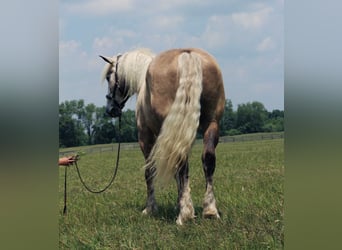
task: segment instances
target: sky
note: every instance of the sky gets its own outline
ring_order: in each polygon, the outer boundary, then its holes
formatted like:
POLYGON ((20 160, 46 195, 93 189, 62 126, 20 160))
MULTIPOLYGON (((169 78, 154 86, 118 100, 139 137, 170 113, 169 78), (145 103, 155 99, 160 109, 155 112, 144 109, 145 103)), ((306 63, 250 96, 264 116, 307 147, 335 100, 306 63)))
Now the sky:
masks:
MULTIPOLYGON (((146 47, 157 53, 173 48, 192 47, 198 47, 207 51, 214 56, 220 65, 223 76, 226 98, 231 100, 235 108, 239 104, 256 101, 262 102, 267 110, 284 109, 284 0, 261 1, 249 0, 240 1, 234 0, 160 0, 156 1, 148 0, 79 0, 69 1, 61 0, 59 6, 59 102, 83 99, 86 104, 93 103, 98 107, 105 106, 106 102, 107 84, 101 84, 101 74, 105 63, 98 55, 112 56, 138 48, 146 47)), ((135 109, 136 98, 132 96, 125 108, 135 109)))

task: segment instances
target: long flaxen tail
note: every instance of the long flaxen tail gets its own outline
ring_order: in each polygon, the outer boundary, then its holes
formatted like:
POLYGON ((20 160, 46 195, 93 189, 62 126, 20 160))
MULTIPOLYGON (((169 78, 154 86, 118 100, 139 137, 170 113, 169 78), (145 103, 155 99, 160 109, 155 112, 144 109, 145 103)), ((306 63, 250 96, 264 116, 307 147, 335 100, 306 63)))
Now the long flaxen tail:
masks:
POLYGON ((198 54, 185 52, 179 55, 178 62, 179 86, 173 103, 168 114, 163 123, 161 131, 149 156, 146 167, 155 169, 155 178, 159 183, 164 184, 168 183, 175 175, 179 169, 186 161, 193 145, 199 124, 200 114, 200 98, 202 91, 202 70, 201 59, 198 54))

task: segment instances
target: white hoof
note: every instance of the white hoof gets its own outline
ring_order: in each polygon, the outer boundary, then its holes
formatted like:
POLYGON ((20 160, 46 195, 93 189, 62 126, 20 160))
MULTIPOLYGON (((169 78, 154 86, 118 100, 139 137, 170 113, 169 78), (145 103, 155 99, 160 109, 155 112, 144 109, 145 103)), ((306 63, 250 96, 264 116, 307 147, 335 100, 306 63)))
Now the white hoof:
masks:
POLYGON ((183 224, 182 220, 179 216, 176 221, 176 224, 182 226, 183 224))
POLYGON ((158 209, 156 205, 154 205, 151 207, 149 206, 145 208, 142 212, 143 215, 150 215, 155 213, 159 210, 158 209))
POLYGON ((206 209, 203 211, 203 217, 206 218, 215 218, 220 219, 220 216, 215 206, 214 208, 206 209))

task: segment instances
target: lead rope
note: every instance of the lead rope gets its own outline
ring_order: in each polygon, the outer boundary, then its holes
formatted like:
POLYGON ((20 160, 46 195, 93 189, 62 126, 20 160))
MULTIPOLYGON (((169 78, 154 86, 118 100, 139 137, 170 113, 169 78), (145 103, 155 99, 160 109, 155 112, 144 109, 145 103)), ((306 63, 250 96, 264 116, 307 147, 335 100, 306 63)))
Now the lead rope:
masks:
POLYGON ((65 166, 64 187, 64 203, 63 214, 64 216, 67 212, 67 190, 66 192, 67 188, 66 190, 67 184, 67 166, 65 166))
MULTIPOLYGON (((121 116, 119 116, 119 137, 118 135, 119 142, 118 146, 116 163, 114 171, 110 181, 103 189, 98 190, 94 190, 92 189, 88 186, 86 184, 81 176, 77 163, 77 161, 74 162, 76 167, 77 173, 81 182, 86 189, 91 193, 98 194, 103 192, 107 190, 112 184, 116 176, 119 164, 119 160, 121 144, 121 135, 120 137, 121 131, 121 116)), ((67 165, 65 168, 64 193, 64 205, 63 214, 64 216, 67 212, 67 165)))

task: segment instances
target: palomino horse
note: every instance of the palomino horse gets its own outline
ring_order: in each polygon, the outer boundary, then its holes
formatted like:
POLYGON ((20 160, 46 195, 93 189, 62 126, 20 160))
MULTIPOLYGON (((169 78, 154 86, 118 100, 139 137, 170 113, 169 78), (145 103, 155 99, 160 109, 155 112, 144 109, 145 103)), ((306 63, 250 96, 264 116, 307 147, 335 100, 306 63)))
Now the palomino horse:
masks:
POLYGON ((140 49, 112 57, 101 57, 108 63, 104 68, 102 80, 107 79, 108 83, 107 105, 106 112, 113 117, 121 116, 121 111, 129 97, 136 93, 137 97, 136 114, 139 143, 146 161, 145 170, 145 176, 147 187, 147 198, 146 207, 143 211, 144 214, 151 214, 157 210, 154 192, 154 179, 164 183, 175 177, 177 182, 178 190, 178 202, 179 214, 175 223, 181 225, 187 220, 195 217, 193 206, 190 193, 188 156, 196 136, 198 128, 204 133, 204 148, 202 156, 203 169, 205 174, 206 184, 206 190, 203 203, 203 217, 219 217, 213 190, 213 178, 216 162, 215 149, 217 145, 219 136, 219 122, 225 106, 225 97, 222 76, 218 65, 213 57, 203 50, 191 48, 189 49, 175 49, 166 51, 156 56, 146 49, 140 49))

